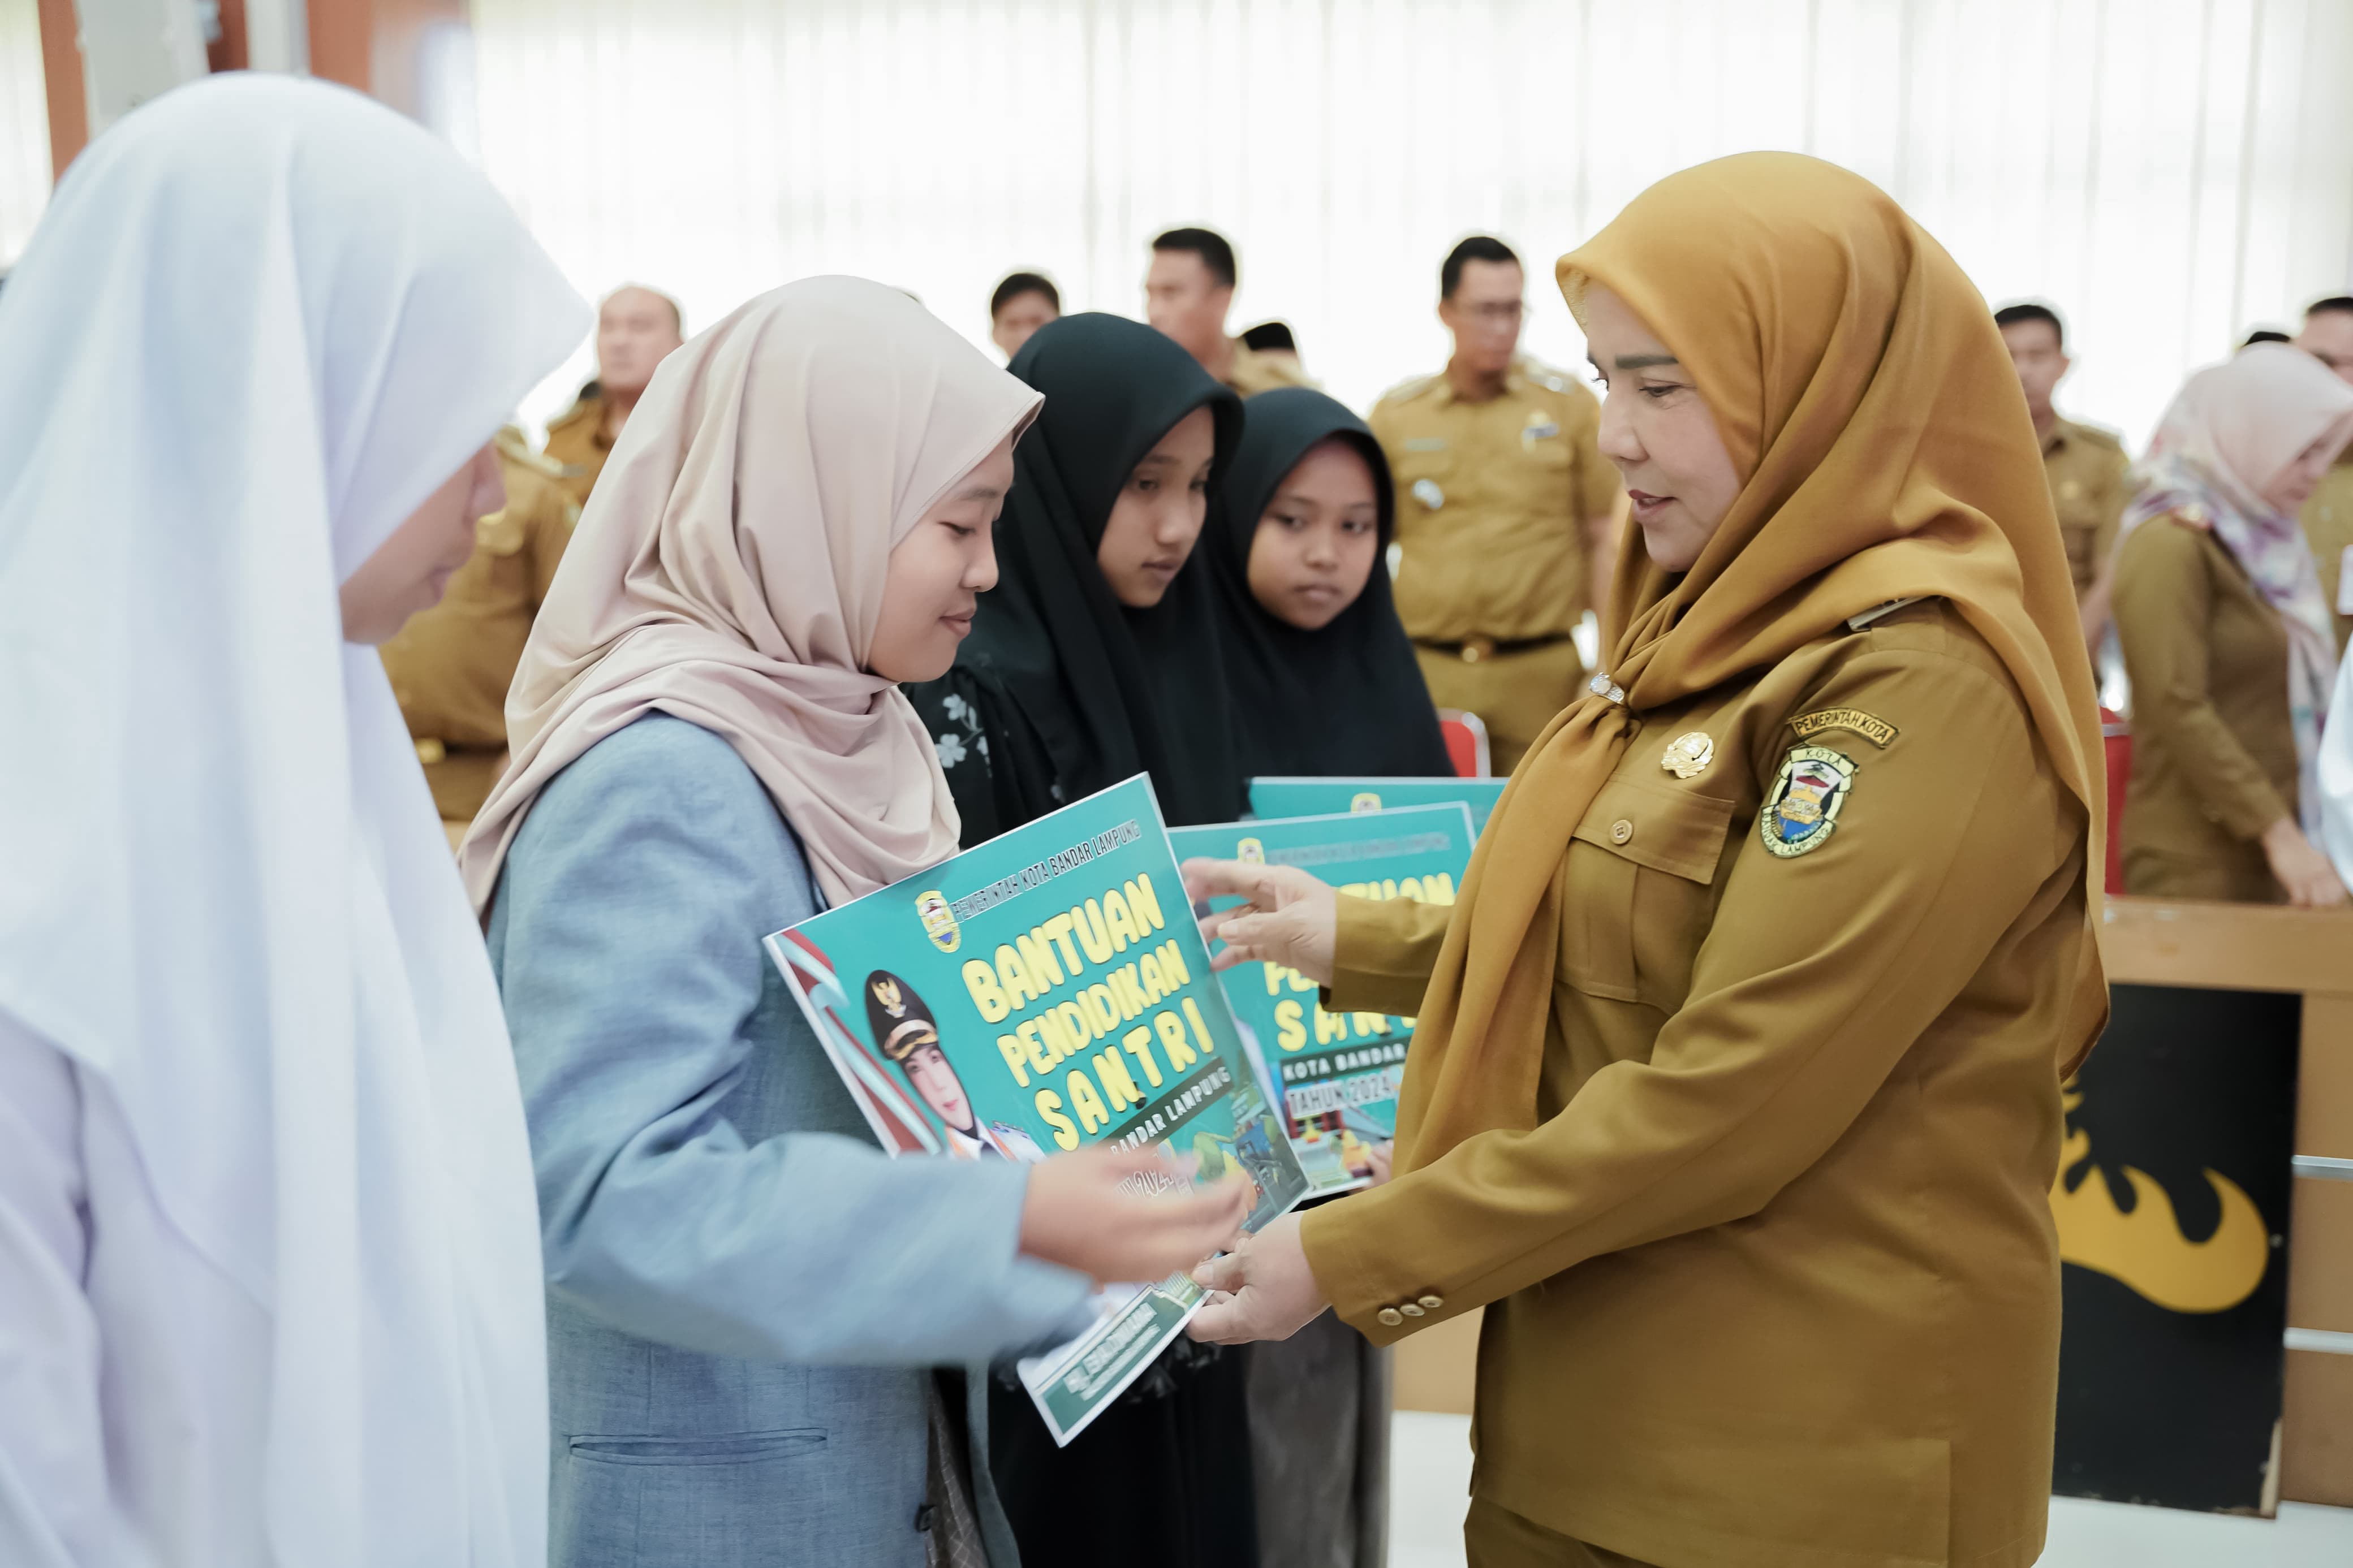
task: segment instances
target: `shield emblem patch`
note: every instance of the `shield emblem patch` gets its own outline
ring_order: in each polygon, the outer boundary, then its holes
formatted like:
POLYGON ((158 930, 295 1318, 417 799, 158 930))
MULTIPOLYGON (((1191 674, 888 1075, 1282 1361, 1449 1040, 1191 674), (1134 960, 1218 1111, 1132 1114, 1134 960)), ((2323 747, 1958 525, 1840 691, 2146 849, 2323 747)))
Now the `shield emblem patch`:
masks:
POLYGON ((1775 855, 1787 858, 1810 853, 1830 838, 1845 799, 1852 789, 1857 767, 1850 758, 1831 749, 1800 745, 1789 751, 1760 812, 1760 832, 1766 847, 1775 855))

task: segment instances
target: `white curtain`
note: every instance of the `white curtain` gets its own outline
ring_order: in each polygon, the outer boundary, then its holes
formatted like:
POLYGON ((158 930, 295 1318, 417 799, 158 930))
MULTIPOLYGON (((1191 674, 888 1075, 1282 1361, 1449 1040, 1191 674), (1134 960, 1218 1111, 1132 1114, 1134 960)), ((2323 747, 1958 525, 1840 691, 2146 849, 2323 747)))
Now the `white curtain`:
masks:
POLYGON ((0 0, 0 269, 11 266, 26 243, 47 198, 51 184, 50 153, 37 0, 0 0))
MULTIPOLYGON (((1530 350, 1559 365, 1580 363, 1583 347, 1550 281, 1550 264, 1655 177, 1704 158, 1756 147, 1798 148, 1849 165, 1887 187, 1957 254, 1992 301, 2045 297, 2067 314, 2077 366, 2062 405, 2141 442, 2183 374, 2353 276, 2353 0, 474 0, 482 160, 584 291, 638 278, 672 290, 702 324, 765 286, 821 270, 856 271, 902 284, 981 342, 989 288, 1016 266, 1050 271, 1071 307, 1138 313, 1148 237, 1175 223, 1208 223, 1236 240, 1243 270, 1233 325, 1278 315, 1294 324, 1311 369, 1352 405, 1441 363, 1447 347, 1433 315, 1439 259, 1464 232, 1499 232, 1530 260, 1530 350)), ((36 0, 0 0, 0 265, 20 251, 48 191, 36 0)), ((589 371, 586 352, 525 408, 543 421, 589 371)))
MULTIPOLYGON (((2141 441, 2183 374, 2353 276, 2353 5, 2347 0, 476 0, 484 163, 586 291, 638 278, 673 290, 703 323, 764 286, 818 270, 860 271, 902 285, 980 341, 992 283, 1016 266, 1053 273, 1070 307, 1138 313, 1147 238, 1164 226, 1203 222, 1229 235, 1242 258, 1234 326, 1277 315, 1293 323, 1310 369, 1352 405, 1441 363, 1447 345, 1433 316, 1438 261, 1464 232, 1497 231, 1531 261, 1531 350, 1559 364, 1581 363, 1582 345, 1550 279, 1550 264, 1652 179, 1692 162, 1746 148, 1801 149, 1851 166, 1888 188, 1955 252, 1992 301, 2046 297, 2068 316, 2078 368, 2062 404, 2141 441)), ((529 412, 543 418, 561 394, 551 384, 529 412)))

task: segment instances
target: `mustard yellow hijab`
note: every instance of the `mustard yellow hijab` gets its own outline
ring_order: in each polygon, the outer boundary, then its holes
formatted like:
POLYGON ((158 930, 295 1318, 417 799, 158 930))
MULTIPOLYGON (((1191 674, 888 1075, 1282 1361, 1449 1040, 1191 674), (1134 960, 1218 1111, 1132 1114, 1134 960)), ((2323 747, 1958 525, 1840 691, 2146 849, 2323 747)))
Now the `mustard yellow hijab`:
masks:
MULTIPOLYGON (((2094 687, 2080 633, 2070 574, 2022 394, 1988 307, 1957 266, 1892 199, 1856 174, 1801 155, 1765 153, 1723 158, 1660 181, 1556 268, 1572 312, 1595 283, 1616 292, 1692 373, 1746 483, 1691 570, 1671 574, 1648 560, 1639 531, 1630 531, 1611 591, 1607 678, 1624 696, 1588 695, 1559 715, 1516 772, 1483 832, 1419 1019, 1400 1106, 1398 1170, 1425 1166, 1478 1131, 1532 1127, 1561 922, 1555 878, 1572 833, 1630 742, 1630 716, 1774 664, 1860 613, 1896 598, 1938 595, 1951 602, 2009 668, 2057 773, 2086 816, 2088 879, 2104 865, 2101 764, 2094 687)), ((2071 1070, 2105 1020, 2105 996, 2092 921, 2100 906, 2096 882, 2086 900, 2084 985, 2053 1064, 2071 1070)))

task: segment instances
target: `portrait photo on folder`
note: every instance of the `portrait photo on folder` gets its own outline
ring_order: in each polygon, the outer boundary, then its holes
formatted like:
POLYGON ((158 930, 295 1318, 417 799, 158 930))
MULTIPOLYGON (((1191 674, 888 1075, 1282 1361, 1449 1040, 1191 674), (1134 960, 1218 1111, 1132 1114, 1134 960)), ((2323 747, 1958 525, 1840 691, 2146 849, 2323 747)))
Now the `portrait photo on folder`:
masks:
MULTIPOLYGON (((1255 1189, 1246 1230, 1253 1233, 1296 1205, 1310 1186, 1273 1107, 1250 1068, 1223 989, 1210 971, 1149 779, 1139 774, 884 889, 767 936, 765 945, 876 1137, 891 1154, 1034 1162, 1092 1144, 1158 1145, 1174 1157, 1167 1187, 1216 1181, 1239 1171, 1255 1189)), ((1159 1281, 1112 1285, 1097 1294, 1093 1326, 1065 1344, 1018 1363, 1021 1381, 1059 1444, 1069 1443, 1179 1334, 1204 1295, 1181 1271, 1159 1281)))
MULTIPOLYGON (((1220 974, 1244 1042, 1284 1118, 1285 1130, 1314 1197, 1350 1191, 1370 1181, 1373 1148, 1393 1138, 1413 1019, 1386 1015, 1324 1011, 1316 983, 1282 965, 1249 961, 1220 974)), ((1399 898, 1451 907, 1467 868, 1474 836, 1470 807, 1460 800, 1449 804, 1175 828, 1168 835, 1180 863, 1195 857, 1300 868, 1344 892, 1374 900, 1399 898)), ((1240 900, 1219 898, 1195 909, 1196 916, 1214 913, 1240 900)))

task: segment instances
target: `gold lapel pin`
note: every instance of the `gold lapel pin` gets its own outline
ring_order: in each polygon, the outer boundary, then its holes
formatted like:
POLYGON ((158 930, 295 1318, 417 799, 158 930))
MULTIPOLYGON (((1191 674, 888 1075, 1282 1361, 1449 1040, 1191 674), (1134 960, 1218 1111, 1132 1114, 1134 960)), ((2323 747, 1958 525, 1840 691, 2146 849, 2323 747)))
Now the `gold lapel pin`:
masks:
POLYGON ((1690 779, 1703 773, 1713 762, 1714 747, 1712 739, 1704 732, 1692 731, 1679 736, 1670 742, 1662 758, 1661 766, 1681 779, 1690 779))

